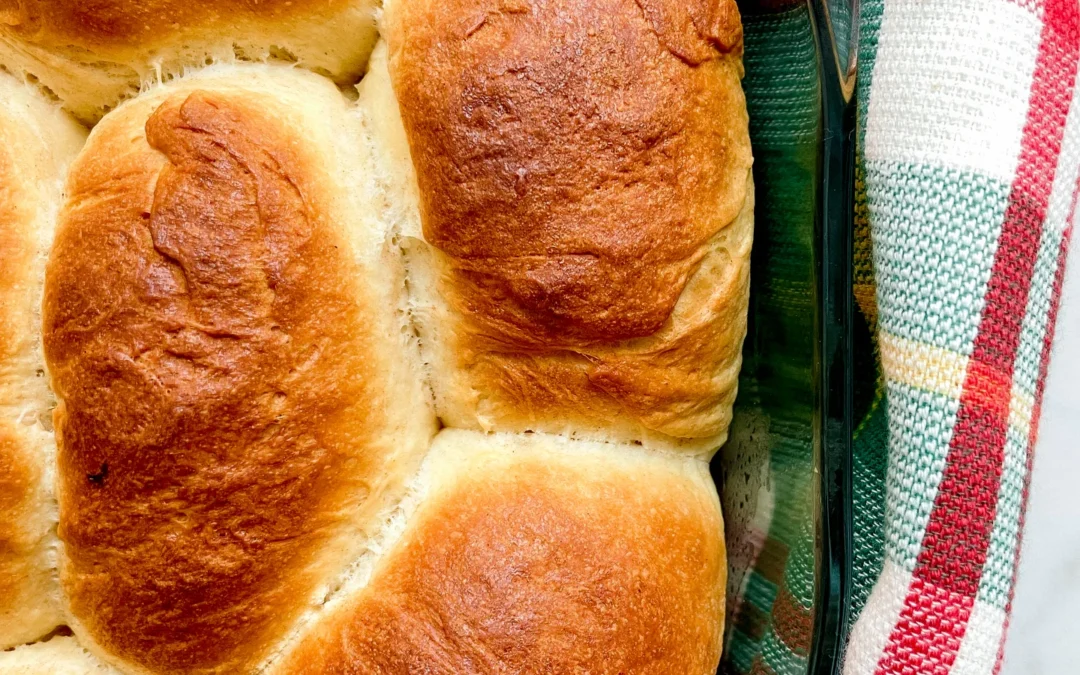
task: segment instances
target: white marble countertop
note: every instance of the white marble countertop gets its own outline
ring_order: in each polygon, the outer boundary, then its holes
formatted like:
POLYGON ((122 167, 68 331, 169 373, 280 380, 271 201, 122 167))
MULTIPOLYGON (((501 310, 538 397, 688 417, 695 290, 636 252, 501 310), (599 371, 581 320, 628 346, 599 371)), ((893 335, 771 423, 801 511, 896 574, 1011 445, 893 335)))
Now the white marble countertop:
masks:
POLYGON ((1043 416, 1035 457, 1019 573, 1005 655, 1004 675, 1036 675, 1080 672, 1080 240, 1073 238, 1043 406, 1043 416))

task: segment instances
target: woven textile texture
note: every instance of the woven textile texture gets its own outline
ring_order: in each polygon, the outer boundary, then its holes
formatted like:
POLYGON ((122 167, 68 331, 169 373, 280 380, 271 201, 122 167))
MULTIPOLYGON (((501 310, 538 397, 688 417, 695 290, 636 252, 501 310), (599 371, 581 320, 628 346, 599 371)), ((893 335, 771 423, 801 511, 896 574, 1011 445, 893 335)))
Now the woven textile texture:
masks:
MULTIPOLYGON (((845 675, 988 675, 1000 669, 1021 539, 1023 513, 1056 312, 1080 183, 1080 105, 1074 103, 1080 45, 1080 6, 1076 0, 862 0, 859 20, 854 274, 856 389, 852 468, 854 543, 850 601, 853 625, 843 665, 845 675)), ((814 616, 815 495, 812 483, 811 402, 770 403, 769 391, 803 391, 813 374, 791 365, 807 363, 811 290, 805 287, 813 248, 815 198, 806 188, 820 180, 814 154, 821 139, 819 90, 810 14, 800 1, 747 2, 743 7, 746 42, 746 84, 759 194, 751 311, 772 322, 751 334, 769 339, 746 350, 764 362, 747 359, 739 403, 750 427, 769 440, 771 487, 757 495, 761 516, 751 523, 750 550, 732 553, 749 560, 733 591, 724 671, 741 674, 807 674, 814 616)), ((825 0, 838 25, 850 19, 836 14, 847 2, 825 0)))
POLYGON ((788 2, 759 11, 748 2, 743 8, 747 100, 755 159, 754 171, 757 196, 750 321, 736 416, 725 453, 747 453, 752 459, 745 471, 748 482, 756 475, 768 476, 742 500, 742 467, 722 479, 728 530, 730 575, 729 633, 722 670, 733 674, 768 673, 805 674, 811 646, 815 589, 815 492, 811 438, 814 413, 814 310, 813 267, 815 220, 818 209, 819 155, 822 133, 819 78, 815 67, 816 49, 806 2, 788 2), (742 533, 733 512, 749 500, 756 517, 742 533))
POLYGON ((857 245, 856 299, 876 330, 883 394, 855 441, 856 531, 854 609, 859 612, 845 658, 845 675, 897 674, 968 675, 996 673, 1000 668, 1020 545, 1027 485, 1068 242, 1076 209, 1080 153, 1080 106, 1074 103, 1080 43, 1080 8, 1076 0, 879 0, 862 6, 856 223, 859 236, 871 235, 872 247, 857 245))

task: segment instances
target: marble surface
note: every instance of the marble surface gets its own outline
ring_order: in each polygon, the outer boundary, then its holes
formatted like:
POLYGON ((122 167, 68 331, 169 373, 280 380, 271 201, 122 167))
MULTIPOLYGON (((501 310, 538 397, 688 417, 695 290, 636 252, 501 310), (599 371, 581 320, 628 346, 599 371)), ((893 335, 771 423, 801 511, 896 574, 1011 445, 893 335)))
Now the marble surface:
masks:
POLYGON ((1054 673, 1080 673, 1080 241, 1074 238, 1065 283, 1044 402, 1043 418, 1034 462, 1029 505, 1012 620, 1005 653, 1004 675, 1038 675, 1054 673))

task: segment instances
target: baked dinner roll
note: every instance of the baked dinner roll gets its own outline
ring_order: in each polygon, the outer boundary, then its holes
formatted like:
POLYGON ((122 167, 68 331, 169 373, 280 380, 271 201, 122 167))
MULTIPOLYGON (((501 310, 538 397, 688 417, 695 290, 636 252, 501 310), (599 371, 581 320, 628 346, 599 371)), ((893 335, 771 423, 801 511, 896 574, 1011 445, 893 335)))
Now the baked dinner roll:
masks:
POLYGON ((55 577, 56 540, 52 528, 56 518, 52 489, 56 448, 49 417, 52 400, 44 375, 39 326, 42 278, 62 191, 62 181, 66 167, 83 143, 86 132, 34 90, 0 72, 0 650, 41 637, 62 622, 59 591, 55 577))
POLYGON ((298 648, 273 672, 293 674, 456 675, 463 673, 589 673, 593 675, 677 675, 713 673, 720 654, 726 569, 719 502, 704 462, 652 453, 630 446, 569 440, 555 435, 486 434, 445 429, 436 439, 423 470, 413 486, 416 511, 397 525, 401 531, 381 560, 308 629, 298 648))
POLYGON ((142 83, 159 80, 212 61, 279 59, 294 62, 347 85, 359 78, 377 37, 375 19, 378 0, 94 0, 0 0, 0 63, 17 75, 25 74, 42 83, 84 122, 93 122, 121 100, 137 93, 142 83))
POLYGON ((727 563, 721 509, 707 461, 727 436, 745 332, 754 200, 741 60, 742 36, 736 0, 383 0, 28 0, 0 0, 0 70, 0 123, 0 675, 465 675, 715 675, 721 655, 727 563), (49 93, 91 127, 88 138, 49 93))
POLYGON ((440 416, 448 426, 507 431, 541 430, 711 453, 725 440, 736 390, 745 328, 752 221, 751 157, 741 77, 741 27, 735 2, 711 0, 395 0, 385 9, 389 64, 377 59, 362 87, 377 128, 404 125, 404 133, 381 133, 383 175, 402 184, 390 189, 414 203, 398 226, 409 246, 419 323, 440 416))
POLYGON ((65 548, 60 574, 76 636, 91 650, 130 673, 237 673, 253 671, 305 612, 317 609, 348 563, 363 552, 381 510, 400 497, 399 488, 427 449, 435 424, 412 351, 416 342, 405 324, 402 264, 353 196, 365 174, 357 118, 329 80, 280 65, 217 66, 137 97, 99 123, 71 170, 68 193, 46 273, 43 345, 58 404, 54 416, 59 452, 59 534, 65 548))

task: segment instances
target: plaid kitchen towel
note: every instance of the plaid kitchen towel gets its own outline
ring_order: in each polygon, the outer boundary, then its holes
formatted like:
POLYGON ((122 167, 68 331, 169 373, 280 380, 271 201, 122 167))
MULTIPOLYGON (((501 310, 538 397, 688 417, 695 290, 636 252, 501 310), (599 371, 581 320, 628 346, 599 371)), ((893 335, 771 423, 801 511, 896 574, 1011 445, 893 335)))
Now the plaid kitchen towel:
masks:
MULTIPOLYGON (((863 0, 860 15, 854 283, 857 318, 857 363, 856 410, 860 420, 853 442, 854 536, 851 607, 854 624, 844 663, 845 675, 991 674, 1001 666, 1040 406, 1080 176, 1080 105, 1074 104, 1080 37, 1078 0, 863 0)), ((747 94, 759 190, 756 249, 754 289, 757 299, 785 316, 810 313, 805 281, 815 204, 798 190, 817 180, 812 154, 820 135, 818 75, 807 3, 783 0, 741 1, 746 35, 747 94)), ((772 491, 760 498, 770 518, 750 524, 751 561, 734 588, 724 673, 800 675, 808 672, 815 598, 813 554, 816 507, 810 446, 806 442, 809 408, 787 405, 770 431, 772 491)), ((788 369, 773 382, 795 392, 811 374, 788 369)), ((768 332, 786 338, 809 332, 780 322, 768 332)), ((785 339, 780 356, 804 356, 807 346, 785 339)), ((826 4, 836 26, 846 0, 813 0, 826 4)), ((757 376, 746 378, 750 411, 769 404, 753 400, 757 376)))
POLYGON ((872 239, 872 264, 856 264, 856 297, 877 331, 877 346, 883 377, 882 398, 865 425, 881 427, 887 453, 856 438, 855 494, 856 530, 854 609, 860 610, 845 657, 845 674, 976 675, 1000 670, 1020 545, 1027 486, 1068 243, 1076 208, 1080 162, 1080 109, 1075 92, 1080 46, 1080 7, 1077 0, 872 0, 861 7, 857 226, 872 239))

